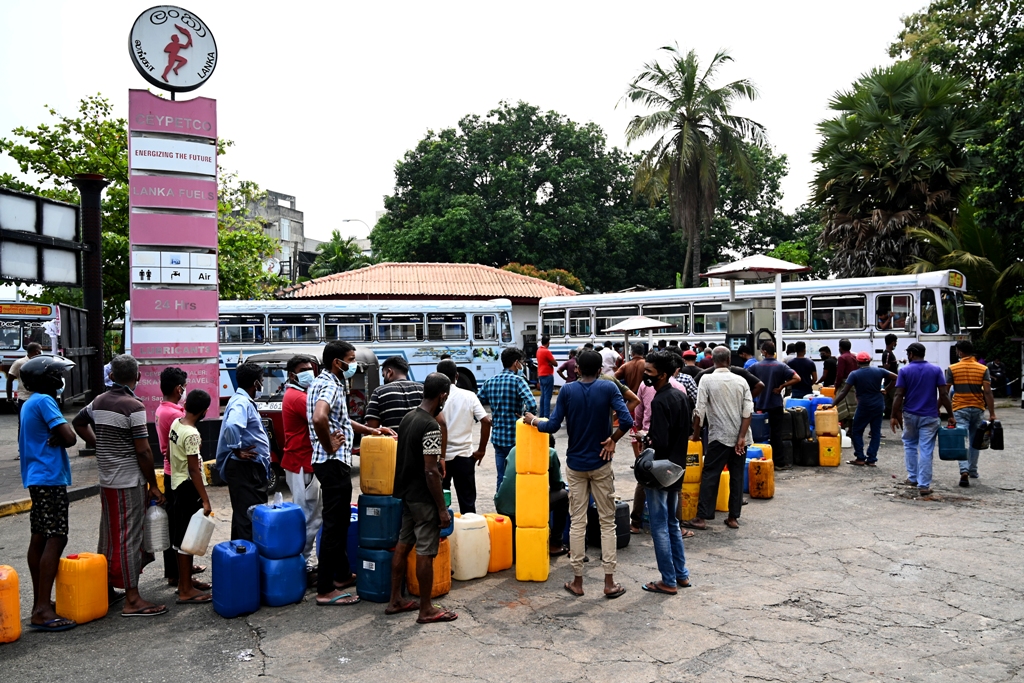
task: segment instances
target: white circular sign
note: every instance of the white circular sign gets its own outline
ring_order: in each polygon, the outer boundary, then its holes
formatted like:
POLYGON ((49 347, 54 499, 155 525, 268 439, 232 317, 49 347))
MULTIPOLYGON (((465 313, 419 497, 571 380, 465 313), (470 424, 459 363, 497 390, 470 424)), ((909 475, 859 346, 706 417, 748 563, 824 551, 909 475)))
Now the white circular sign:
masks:
POLYGON ((184 92, 194 90, 204 84, 212 74, 216 66, 218 57, 216 43, 208 26, 193 13, 179 7, 163 5, 150 8, 139 15, 132 28, 129 41, 129 49, 133 64, 145 79, 159 88, 175 92, 184 92))
POLYGON ((264 271, 269 274, 274 275, 280 275, 282 269, 282 265, 280 261, 273 257, 268 257, 263 264, 264 271))

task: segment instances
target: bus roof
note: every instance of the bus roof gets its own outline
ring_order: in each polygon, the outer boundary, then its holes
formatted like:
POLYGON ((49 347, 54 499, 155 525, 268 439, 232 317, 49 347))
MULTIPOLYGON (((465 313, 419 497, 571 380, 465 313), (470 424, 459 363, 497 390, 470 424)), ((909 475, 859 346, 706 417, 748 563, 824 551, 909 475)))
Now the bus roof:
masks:
POLYGON ((435 300, 431 299, 409 300, 394 300, 380 299, 352 300, 288 299, 286 300, 220 300, 219 305, 220 313, 262 313, 291 312, 307 310, 323 313, 358 310, 365 311, 461 311, 485 311, 497 309, 510 310, 512 305, 510 299, 472 300, 435 300))
MULTIPOLYGON (((966 289, 964 276, 957 271, 945 270, 918 274, 827 280, 782 282, 782 296, 827 294, 841 290, 870 292, 891 291, 910 288, 947 287, 962 291, 966 289)), ((681 299, 692 301, 704 299, 720 300, 728 297, 729 290, 728 286, 597 294, 562 297, 546 297, 540 300, 541 308, 563 305, 568 308, 607 304, 655 303, 659 301, 675 301, 681 299)), ((736 286, 736 299, 773 297, 775 289, 774 281, 762 283, 736 286)))

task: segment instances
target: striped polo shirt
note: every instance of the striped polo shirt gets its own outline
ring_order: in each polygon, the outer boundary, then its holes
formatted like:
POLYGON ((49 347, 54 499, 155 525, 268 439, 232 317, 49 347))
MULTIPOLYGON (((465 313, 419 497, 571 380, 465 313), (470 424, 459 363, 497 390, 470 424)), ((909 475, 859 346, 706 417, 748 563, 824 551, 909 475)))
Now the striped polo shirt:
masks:
POLYGON ((977 362, 973 356, 965 356, 961 361, 952 365, 945 370, 946 383, 953 386, 954 393, 952 399, 952 403, 954 411, 970 407, 985 409, 986 405, 983 390, 983 383, 992 381, 987 367, 977 362))
POLYGON ((377 419, 382 426, 397 430, 406 414, 419 406, 423 398, 423 385, 418 382, 407 380, 397 380, 378 387, 373 392, 367 405, 365 415, 366 419, 377 419))
POLYGON ((96 436, 96 460, 100 487, 122 489, 135 487, 147 482, 138 464, 135 447, 135 439, 148 439, 145 407, 129 388, 115 384, 111 389, 98 396, 78 414, 92 425, 96 436))

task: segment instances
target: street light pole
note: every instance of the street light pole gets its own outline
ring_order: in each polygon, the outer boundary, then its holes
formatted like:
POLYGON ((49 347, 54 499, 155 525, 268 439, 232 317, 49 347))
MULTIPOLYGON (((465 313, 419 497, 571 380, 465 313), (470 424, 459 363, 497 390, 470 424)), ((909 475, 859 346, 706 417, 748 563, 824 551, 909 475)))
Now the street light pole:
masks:
POLYGON ((360 219, 343 219, 340 221, 344 223, 353 222, 358 222, 363 224, 367 228, 368 234, 371 230, 371 227, 364 221, 360 219))

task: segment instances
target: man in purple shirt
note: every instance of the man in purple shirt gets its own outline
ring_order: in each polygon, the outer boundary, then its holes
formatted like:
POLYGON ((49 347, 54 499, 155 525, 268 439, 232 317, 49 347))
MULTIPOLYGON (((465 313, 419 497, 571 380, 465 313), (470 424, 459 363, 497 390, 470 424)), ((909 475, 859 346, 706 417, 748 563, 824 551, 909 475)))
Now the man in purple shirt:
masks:
POLYGON ((940 404, 951 416, 953 412, 944 373, 939 367, 924 360, 926 351, 924 345, 914 342, 907 347, 907 365, 900 369, 897 378, 891 418, 891 427, 894 433, 898 425, 903 431, 902 439, 904 446, 906 467, 908 475, 904 485, 918 487, 920 496, 931 495, 932 460, 940 422, 938 409, 940 404))

